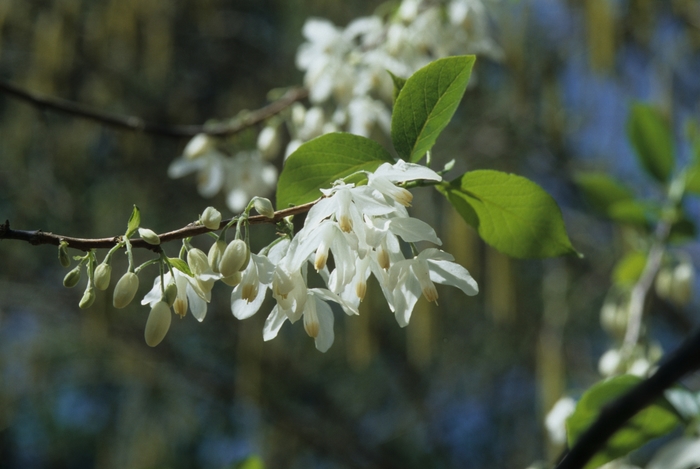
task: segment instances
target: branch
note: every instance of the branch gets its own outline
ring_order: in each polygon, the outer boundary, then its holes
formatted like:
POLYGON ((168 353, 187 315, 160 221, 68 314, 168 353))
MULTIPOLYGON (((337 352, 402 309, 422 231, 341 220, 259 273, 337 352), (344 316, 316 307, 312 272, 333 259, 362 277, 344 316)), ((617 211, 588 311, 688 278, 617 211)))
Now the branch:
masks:
POLYGON ((18 87, 6 81, 0 80, 0 93, 4 93, 15 98, 28 103, 41 110, 48 109, 93 121, 108 126, 174 138, 193 137, 198 134, 203 133, 214 136, 232 135, 261 122, 277 114, 295 102, 305 99, 308 95, 308 91, 303 88, 293 88, 286 92, 282 97, 266 106, 246 114, 230 123, 195 125, 169 125, 146 122, 137 116, 125 116, 101 112, 73 102, 55 97, 41 96, 18 87))
POLYGON ((687 374, 700 368, 700 329, 698 329, 666 360, 662 364, 652 376, 640 383, 628 392, 603 408, 598 418, 581 436, 556 467, 556 469, 581 469, 599 451, 603 448, 608 439, 614 435, 629 419, 660 397, 665 390, 669 388, 687 374))
MULTIPOLYGON (((33 245, 39 245, 48 244, 58 246, 62 241, 67 243, 67 247, 85 251, 96 249, 110 249, 122 240, 122 236, 103 238, 78 238, 65 236, 39 230, 32 231, 11 229, 8 219, 4 224, 0 225, 0 240, 4 239, 26 241, 33 245)), ((234 219, 229 219, 221 222, 219 228, 215 230, 210 229, 195 222, 173 231, 159 234, 161 244, 166 242, 183 239, 222 229, 234 219)), ((272 219, 259 215, 249 217, 248 221, 251 225, 276 223, 288 216, 308 212, 320 199, 309 203, 277 211, 272 219)), ((141 238, 131 240, 132 247, 149 249, 156 252, 160 249, 159 245, 152 245, 147 243, 141 238)))

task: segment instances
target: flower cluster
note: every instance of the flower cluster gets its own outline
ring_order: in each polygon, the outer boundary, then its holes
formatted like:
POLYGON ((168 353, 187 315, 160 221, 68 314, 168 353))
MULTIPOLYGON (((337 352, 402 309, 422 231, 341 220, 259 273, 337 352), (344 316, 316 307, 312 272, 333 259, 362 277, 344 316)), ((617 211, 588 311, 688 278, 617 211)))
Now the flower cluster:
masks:
MULTIPOLYGON (((434 247, 418 252, 415 243, 424 242, 440 245, 441 241, 427 223, 408 215, 407 208, 412 202, 412 193, 396 184, 419 180, 434 184, 441 181, 441 176, 426 167, 399 161, 395 164, 384 163, 373 173, 366 173, 367 184, 358 186, 337 181, 308 212, 303 228, 296 233, 279 238, 257 254, 250 252, 247 242, 241 239, 240 223, 235 240, 227 244, 221 238, 213 244, 208 254, 193 247, 188 248, 186 273, 177 265, 156 278, 152 289, 141 302, 152 307, 146 327, 146 342, 153 346, 162 340, 170 325, 170 308, 183 317, 189 309, 197 320, 204 320, 213 286, 218 279, 233 287, 230 306, 235 317, 245 319, 257 313, 269 290, 276 303, 265 323, 263 334, 265 341, 274 338, 284 323, 302 320, 306 333, 314 339, 318 350, 325 352, 334 342, 334 318, 330 303, 336 303, 347 315, 357 315, 359 306, 365 295, 370 275, 374 275, 392 312, 400 326, 406 326, 416 303, 421 295, 435 303, 439 297, 434 283, 456 286, 469 296, 478 293, 478 286, 467 270, 454 262, 452 256, 434 247), (308 287, 309 264, 325 283, 325 288, 308 287), (403 252, 409 248, 413 253, 408 258, 403 252)), ((213 208, 207 208, 199 222, 217 226, 221 219, 213 208)), ((247 205, 270 216, 268 202, 263 199, 255 199, 247 205)), ((118 285, 114 295, 115 305, 124 306, 124 294, 118 285)), ((134 272, 126 274, 133 283, 134 272)), ((133 297, 132 289, 130 284, 128 293, 133 297)))

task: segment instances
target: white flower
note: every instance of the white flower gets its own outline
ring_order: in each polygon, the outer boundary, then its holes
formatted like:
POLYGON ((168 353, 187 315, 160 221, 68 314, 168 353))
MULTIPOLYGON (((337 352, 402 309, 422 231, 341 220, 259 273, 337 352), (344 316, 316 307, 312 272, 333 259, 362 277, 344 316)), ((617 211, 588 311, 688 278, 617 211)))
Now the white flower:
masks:
POLYGON ((389 133, 391 126, 391 115, 387 107, 383 102, 373 99, 368 96, 354 96, 348 105, 349 125, 348 132, 366 137, 370 136, 373 127, 375 123, 379 125, 384 132, 389 133))
MULTIPOLYGON (((346 303, 334 293, 326 289, 312 288, 307 290, 307 295, 302 312, 305 330, 310 337, 314 338, 316 348, 322 352, 326 352, 334 341, 334 333, 333 329, 334 321, 333 313, 327 301, 339 303, 348 316, 358 314, 356 309, 346 303)), ((278 304, 273 309, 266 321, 263 330, 263 337, 266 342, 275 338, 285 321, 295 322, 299 317, 291 316, 278 304)))
MULTIPOLYGON (((182 317, 186 314, 188 307, 196 319, 200 322, 202 322, 207 312, 207 304, 210 299, 210 294, 205 293, 196 279, 185 274, 176 269, 173 269, 175 278, 174 280, 177 287, 177 297, 172 306, 176 313, 182 317)), ((161 277, 159 274, 154 280, 153 288, 145 295, 141 302, 142 305, 150 304, 152 308, 157 302, 163 300, 161 285, 161 277)), ((166 285, 170 284, 172 277, 169 271, 163 275, 163 279, 166 285)))
POLYGON ((267 196, 275 189, 277 181, 277 169, 262 159, 257 151, 240 152, 233 158, 227 160, 226 171, 225 189, 227 193, 227 205, 232 211, 237 213, 242 211, 254 196, 267 196))
POLYGON ((568 418, 574 411, 577 403, 570 397, 566 396, 559 399, 548 413, 545 419, 545 426, 549 434, 550 440, 556 444, 564 444, 566 441, 566 430, 565 423, 568 418))
POLYGON ((276 266, 265 256, 252 254, 247 267, 242 273, 241 282, 233 289, 231 297, 231 306, 232 312, 237 319, 245 319, 252 316, 258 311, 264 300, 266 292, 272 282, 272 277, 276 266))
POLYGON ((396 262, 390 268, 388 289, 393 291, 393 306, 390 300, 390 305, 394 311, 397 321, 402 328, 408 324, 414 306, 421 293, 429 301, 437 301, 438 295, 433 282, 455 286, 462 290, 465 294, 472 296, 478 294, 478 286, 467 270, 460 265, 453 262, 454 258, 449 254, 439 250, 431 248, 423 251, 413 258, 396 262))
POLYGON ((168 169, 168 174, 171 179, 180 178, 193 172, 197 172, 197 177, 198 191, 202 197, 210 198, 217 194, 223 186, 225 179, 225 169, 228 159, 224 154, 215 149, 211 149, 193 158, 183 156, 176 159, 171 163, 168 169))

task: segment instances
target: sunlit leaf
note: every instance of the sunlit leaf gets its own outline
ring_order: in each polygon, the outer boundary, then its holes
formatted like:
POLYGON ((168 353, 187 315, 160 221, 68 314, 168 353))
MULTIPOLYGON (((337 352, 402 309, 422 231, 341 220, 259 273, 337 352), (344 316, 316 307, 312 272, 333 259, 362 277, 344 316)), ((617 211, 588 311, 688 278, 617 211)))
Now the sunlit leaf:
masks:
MULTIPOLYGON (((594 469, 609 461, 623 456, 640 447, 646 443, 671 431, 680 421, 676 413, 666 399, 661 398, 653 404, 642 410, 608 440, 604 449, 596 454, 585 467, 585 469, 594 469)), ((603 407, 641 382, 642 378, 630 375, 623 375, 600 382, 588 389, 578 403, 574 412, 566 422, 569 446, 573 446, 582 433, 586 431, 599 415, 603 407)))
POLYGON ((673 169, 674 163, 674 153, 672 132, 670 126, 661 113, 655 108, 647 104, 637 103, 632 106, 627 125, 628 136, 642 167, 659 182, 667 182, 673 169))
POLYGON ((623 258, 619 260, 614 269, 612 277, 616 285, 623 286, 630 286, 637 282, 643 271, 647 261, 647 256, 645 253, 638 251, 633 251, 626 254, 623 258))
POLYGON ((560 209, 554 199, 535 183, 523 177, 491 170, 477 170, 465 174, 448 184, 438 187, 465 220, 475 228, 484 241, 503 253, 517 258, 541 258, 569 254, 577 254, 567 235, 560 209))
POLYGON ((402 158, 411 162, 417 162, 431 149, 439 135, 451 119, 462 98, 467 86, 475 60, 475 56, 455 56, 437 60, 422 68, 407 79, 396 100, 392 116, 391 135, 395 149, 402 158))
POLYGON ((168 261, 172 267, 177 269, 191 277, 193 276, 193 274, 187 263, 183 260, 179 258, 168 258, 168 261))
POLYGON ((279 179, 277 191, 277 209, 284 209, 291 205, 298 205, 313 201, 322 195, 320 188, 330 188, 335 181, 348 176, 359 171, 374 171, 384 162, 394 163, 393 157, 383 147, 376 142, 367 138, 347 133, 330 133, 305 143, 298 148, 287 160, 279 179))

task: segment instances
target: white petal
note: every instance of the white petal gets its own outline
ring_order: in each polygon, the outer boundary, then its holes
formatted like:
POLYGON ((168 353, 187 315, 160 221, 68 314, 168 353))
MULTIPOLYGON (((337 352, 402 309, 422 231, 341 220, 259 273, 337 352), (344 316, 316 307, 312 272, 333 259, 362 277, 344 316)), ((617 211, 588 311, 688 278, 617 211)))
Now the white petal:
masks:
POLYGON ((313 295, 326 301, 332 301, 340 305, 344 311, 348 315, 358 315, 359 313, 357 309, 348 304, 339 297, 338 295, 327 289, 314 288, 309 290, 313 292, 313 295))
POLYGON ((182 177, 193 172, 201 170, 206 165, 206 161, 202 159, 189 160, 181 157, 172 161, 168 168, 168 176, 173 179, 182 177))
POLYGON ((374 175, 382 176, 394 182, 402 182, 421 179, 430 180, 441 181, 442 177, 432 170, 425 166, 411 163, 407 163, 402 160, 400 160, 393 165, 386 163, 382 164, 375 172, 374 175))
POLYGON ((195 290, 192 285, 188 283, 186 289, 189 307, 194 317, 200 322, 202 322, 206 315, 207 311, 207 303, 195 290))
POLYGON ((435 231, 428 223, 416 218, 392 218, 390 222, 389 229, 395 234, 401 237, 404 241, 409 242, 428 241, 438 245, 442 244, 435 231))
POLYGON ((239 319, 245 319, 254 315, 260 308, 265 298, 267 290, 266 286, 259 286, 257 294, 253 301, 249 302, 241 298, 242 283, 236 286, 232 292, 231 301, 231 308, 235 317, 239 319))
POLYGON ((410 269, 402 269, 402 274, 397 283, 397 287, 394 293, 394 298, 395 316, 398 323, 401 327, 406 327, 408 324, 415 305, 422 292, 420 284, 413 274, 410 269))
POLYGON ((334 319, 332 311, 329 305, 324 301, 319 298, 314 298, 313 301, 316 301, 316 309, 319 325, 319 331, 318 335, 315 339, 315 345, 318 350, 322 352, 326 352, 334 342, 334 332, 333 327, 334 323, 334 319))
POLYGON ((287 319, 286 314, 277 306, 275 306, 270 313, 267 318, 263 328, 263 338, 265 342, 271 340, 277 336, 280 329, 284 323, 287 319))
POLYGON ((455 286, 463 291, 467 295, 472 296, 478 294, 478 286, 476 282, 465 268, 460 265, 453 262, 438 260, 429 260, 430 278, 433 282, 455 286))

